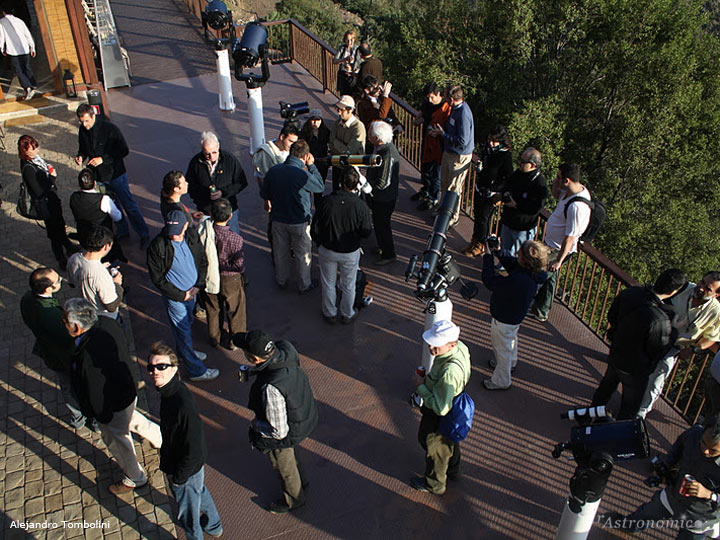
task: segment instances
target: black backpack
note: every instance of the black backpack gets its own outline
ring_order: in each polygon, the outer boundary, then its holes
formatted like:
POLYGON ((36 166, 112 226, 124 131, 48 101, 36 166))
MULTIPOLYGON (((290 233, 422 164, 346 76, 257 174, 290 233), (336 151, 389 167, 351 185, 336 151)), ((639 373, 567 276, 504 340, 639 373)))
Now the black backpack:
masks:
POLYGON ((567 221, 568 208, 574 202, 579 201, 589 206, 591 211, 590 219, 586 228, 580 237, 580 241, 591 243, 597 235, 605 222, 607 215, 607 210, 602 201, 594 197, 589 191, 591 200, 578 196, 573 197, 565 203, 564 212, 564 216, 567 221))

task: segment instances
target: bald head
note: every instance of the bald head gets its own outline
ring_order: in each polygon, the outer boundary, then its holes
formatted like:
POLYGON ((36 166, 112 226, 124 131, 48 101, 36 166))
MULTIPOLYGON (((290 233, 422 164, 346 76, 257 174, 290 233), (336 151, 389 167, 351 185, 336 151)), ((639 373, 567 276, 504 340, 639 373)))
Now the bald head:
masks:
POLYGON ((521 156, 520 163, 520 169, 524 172, 529 172, 536 169, 540 168, 542 164, 541 157, 541 153, 536 149, 532 147, 527 147, 523 152, 521 156))

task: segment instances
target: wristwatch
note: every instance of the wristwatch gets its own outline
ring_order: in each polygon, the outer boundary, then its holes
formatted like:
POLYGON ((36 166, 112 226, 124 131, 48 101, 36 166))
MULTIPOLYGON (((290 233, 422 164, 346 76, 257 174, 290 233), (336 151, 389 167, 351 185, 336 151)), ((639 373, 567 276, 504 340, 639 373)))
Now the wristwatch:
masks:
POLYGON ((711 495, 710 500, 717 505, 719 497, 718 493, 712 492, 711 495))

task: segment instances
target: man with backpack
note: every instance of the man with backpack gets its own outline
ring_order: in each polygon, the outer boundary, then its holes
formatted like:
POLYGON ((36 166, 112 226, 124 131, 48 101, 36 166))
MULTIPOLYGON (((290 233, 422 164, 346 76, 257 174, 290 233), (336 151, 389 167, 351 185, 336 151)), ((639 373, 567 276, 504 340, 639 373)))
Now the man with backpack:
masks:
POLYGON ((577 250, 578 241, 590 224, 594 206, 592 198, 588 189, 580 183, 580 168, 577 164, 569 163, 560 165, 551 189, 552 194, 558 201, 556 208, 548 219, 546 225, 544 242, 551 250, 548 260, 548 279, 540 288, 530 309, 529 315, 541 322, 547 321, 552 304, 560 268, 577 250))
POLYGON ((453 479, 459 476, 460 451, 459 444, 441 433, 442 419, 452 411, 454 398, 462 393, 469 380, 471 369, 470 356, 467 346, 458 339, 460 331, 459 327, 450 321, 441 319, 421 335, 434 357, 432 368, 420 382, 412 396, 412 404, 421 408, 422 417, 419 428, 418 439, 426 454, 426 463, 424 477, 411 478, 410 485, 417 490, 442 496, 445 492, 448 478, 453 479))

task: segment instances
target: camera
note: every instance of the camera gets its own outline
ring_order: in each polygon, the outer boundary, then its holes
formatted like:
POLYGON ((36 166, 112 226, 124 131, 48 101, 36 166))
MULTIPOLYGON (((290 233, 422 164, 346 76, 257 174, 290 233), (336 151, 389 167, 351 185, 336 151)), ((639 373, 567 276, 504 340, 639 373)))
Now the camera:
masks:
POLYGON ((657 487, 664 483, 665 484, 670 484, 674 480, 674 476, 670 468, 658 456, 652 457, 651 464, 653 469, 653 473, 643 481, 648 487, 657 487))
POLYGON ((280 101, 280 115, 283 119, 288 120, 294 120, 300 115, 309 113, 310 110, 308 102, 301 102, 292 104, 286 102, 280 101))

